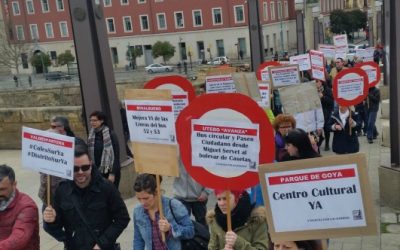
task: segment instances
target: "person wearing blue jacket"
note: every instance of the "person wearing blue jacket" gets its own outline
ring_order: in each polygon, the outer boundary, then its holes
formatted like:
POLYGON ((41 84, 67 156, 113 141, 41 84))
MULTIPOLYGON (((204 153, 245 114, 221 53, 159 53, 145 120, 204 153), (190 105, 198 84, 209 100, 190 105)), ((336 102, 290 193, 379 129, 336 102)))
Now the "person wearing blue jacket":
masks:
POLYGON ((181 239, 191 239, 194 235, 194 227, 186 208, 178 199, 171 199, 161 195, 162 210, 164 217, 160 218, 160 209, 158 199, 158 195, 156 187, 156 177, 151 174, 140 174, 135 181, 134 188, 137 197, 140 203, 134 210, 133 215, 134 232, 133 249, 138 250, 164 250, 168 249, 181 250, 181 239), (165 234, 166 239, 165 243, 162 239, 162 234, 165 234))

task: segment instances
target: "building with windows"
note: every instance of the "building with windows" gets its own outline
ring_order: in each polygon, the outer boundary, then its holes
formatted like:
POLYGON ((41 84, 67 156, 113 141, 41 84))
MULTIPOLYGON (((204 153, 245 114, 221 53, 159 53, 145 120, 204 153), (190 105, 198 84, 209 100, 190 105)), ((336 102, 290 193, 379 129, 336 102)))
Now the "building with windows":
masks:
MULTIPOLYGON (((246 57, 250 56, 250 47, 248 25, 248 15, 247 4, 245 0, 126 0, 98 0, 103 6, 105 20, 113 62, 116 67, 123 67, 129 64, 129 55, 127 51, 130 46, 134 46, 142 50, 143 56, 137 58, 137 64, 142 66, 161 61, 161 58, 153 58, 151 54, 152 45, 158 41, 169 41, 176 49, 175 55, 169 62, 174 64, 184 60, 199 61, 219 56, 227 56, 231 58, 238 58, 240 52, 246 57)), ((57 67, 57 55, 68 50, 74 53, 73 35, 70 17, 68 0, 2 0, 4 20, 7 26, 10 40, 23 40, 31 44, 30 56, 41 51, 47 53, 52 59, 53 67, 57 67)), ((296 49, 296 32, 294 0, 259 0, 259 14, 263 32, 263 43, 268 56, 272 53, 296 49)), ((25 70, 27 74, 35 71, 29 66, 25 70)))

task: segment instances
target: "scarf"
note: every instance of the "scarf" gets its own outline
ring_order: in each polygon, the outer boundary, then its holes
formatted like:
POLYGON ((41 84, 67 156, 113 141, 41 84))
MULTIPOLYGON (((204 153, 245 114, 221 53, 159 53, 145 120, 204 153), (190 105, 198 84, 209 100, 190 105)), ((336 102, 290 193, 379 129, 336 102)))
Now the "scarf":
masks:
POLYGON ((95 136, 96 132, 100 132, 101 130, 103 137, 103 149, 102 153, 100 166, 97 166, 102 174, 106 174, 110 172, 112 172, 113 168, 114 158, 114 152, 109 128, 107 126, 103 125, 97 129, 91 129, 89 133, 88 141, 88 145, 90 157, 94 160, 94 154, 95 136))
POLYGON ((343 125, 343 129, 346 125, 346 123, 348 116, 349 118, 349 112, 350 114, 349 110, 345 110, 347 111, 345 113, 341 113, 339 110, 339 116, 341 121, 343 125))
POLYGON ((16 194, 15 190, 14 190, 11 195, 11 197, 7 200, 1 201, 0 204, 0 212, 5 211, 10 204, 11 204, 14 199, 16 194))
MULTIPOLYGON (((251 205, 249 194, 247 192, 243 192, 243 193, 236 206, 231 212, 232 228, 233 232, 236 228, 238 228, 242 226, 247 222, 253 208, 253 205, 251 205)), ((217 224, 226 232, 227 230, 227 218, 226 214, 223 214, 217 204, 215 208, 215 216, 217 224)))

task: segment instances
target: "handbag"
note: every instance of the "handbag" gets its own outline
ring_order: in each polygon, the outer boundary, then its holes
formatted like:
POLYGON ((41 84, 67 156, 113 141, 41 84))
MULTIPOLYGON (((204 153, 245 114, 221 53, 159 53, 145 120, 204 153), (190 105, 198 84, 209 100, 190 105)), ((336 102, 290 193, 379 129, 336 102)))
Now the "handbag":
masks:
MULTIPOLYGON (((78 201, 76 200, 76 196, 72 195, 72 201, 77 212, 81 219, 83 223, 87 228, 92 238, 95 240, 96 244, 100 246, 99 242, 100 242, 98 238, 91 228, 90 227, 86 219, 86 218, 81 210, 79 204, 78 206, 78 201)), ((121 250, 120 243, 114 243, 114 250, 121 250)))
MULTIPOLYGON (((189 239, 183 239, 181 240, 181 244, 182 250, 206 250, 208 249, 208 245, 210 238, 210 234, 208 228, 204 225, 193 220, 192 221, 195 232, 193 238, 189 239)), ((175 221, 178 223, 171 205, 172 199, 169 202, 169 207, 175 221)))

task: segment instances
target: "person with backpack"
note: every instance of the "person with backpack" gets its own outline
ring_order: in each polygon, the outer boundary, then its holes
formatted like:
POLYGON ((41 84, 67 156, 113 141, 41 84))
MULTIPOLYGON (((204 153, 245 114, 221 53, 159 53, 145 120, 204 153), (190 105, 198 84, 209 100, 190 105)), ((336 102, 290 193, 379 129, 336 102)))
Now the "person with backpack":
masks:
POLYGON ((236 250, 257 250, 264 250, 268 249, 269 242, 266 215, 266 211, 264 207, 255 207, 251 203, 249 194, 243 190, 230 192, 230 206, 229 207, 226 199, 226 191, 222 190, 215 190, 215 194, 217 199, 217 203, 214 210, 208 212, 207 219, 210 230, 210 241, 208 247, 209 250, 231 249, 236 250), (231 210, 232 231, 228 231, 227 226, 227 212, 228 206, 231 210))

